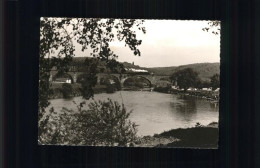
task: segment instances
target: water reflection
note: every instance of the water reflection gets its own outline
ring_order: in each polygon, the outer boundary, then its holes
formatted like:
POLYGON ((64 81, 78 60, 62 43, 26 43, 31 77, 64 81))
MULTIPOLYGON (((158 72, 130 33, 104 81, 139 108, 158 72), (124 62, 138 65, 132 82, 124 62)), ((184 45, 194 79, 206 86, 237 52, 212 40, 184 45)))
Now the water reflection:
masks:
POLYGON ((197 112, 197 107, 196 100, 193 98, 186 96, 177 96, 175 100, 170 103, 171 107, 172 107, 172 111, 174 114, 176 118, 178 118, 183 121, 191 121, 194 116, 197 112))
POLYGON ((215 103, 210 103, 210 107, 214 110, 214 109, 217 110, 218 110, 219 106, 218 103, 214 102, 215 103))

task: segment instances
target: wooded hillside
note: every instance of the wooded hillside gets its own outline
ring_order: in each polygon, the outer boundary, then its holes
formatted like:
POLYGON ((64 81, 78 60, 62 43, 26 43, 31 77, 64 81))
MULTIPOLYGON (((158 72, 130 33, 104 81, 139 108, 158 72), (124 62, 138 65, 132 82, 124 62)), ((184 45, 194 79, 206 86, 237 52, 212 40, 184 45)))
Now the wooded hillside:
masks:
MULTIPOLYGON (((124 67, 127 68, 142 69, 147 70, 151 73, 153 73, 156 75, 171 75, 175 72, 186 68, 191 68, 196 72, 198 73, 200 78, 205 81, 206 80, 210 80, 210 76, 211 78, 215 73, 220 74, 220 63, 200 63, 184 65, 179 66, 165 67, 157 67, 151 68, 141 67, 137 65, 131 64, 133 63, 123 62, 124 67)), ((83 63, 86 58, 87 57, 74 57, 73 60, 73 64, 76 65, 83 63)), ((91 59, 90 57, 89 59, 91 59)), ((104 66, 103 64, 102 66, 104 66)))

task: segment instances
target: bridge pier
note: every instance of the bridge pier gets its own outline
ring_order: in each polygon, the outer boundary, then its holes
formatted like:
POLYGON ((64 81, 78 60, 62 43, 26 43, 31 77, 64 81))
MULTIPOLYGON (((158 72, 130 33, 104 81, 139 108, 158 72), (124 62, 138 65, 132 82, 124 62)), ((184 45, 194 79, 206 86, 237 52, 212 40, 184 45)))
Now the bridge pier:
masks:
POLYGON ((77 81, 77 74, 75 72, 73 75, 73 83, 76 83, 77 81))
POLYGON ((52 82, 53 81, 53 77, 51 73, 49 79, 49 82, 52 82))

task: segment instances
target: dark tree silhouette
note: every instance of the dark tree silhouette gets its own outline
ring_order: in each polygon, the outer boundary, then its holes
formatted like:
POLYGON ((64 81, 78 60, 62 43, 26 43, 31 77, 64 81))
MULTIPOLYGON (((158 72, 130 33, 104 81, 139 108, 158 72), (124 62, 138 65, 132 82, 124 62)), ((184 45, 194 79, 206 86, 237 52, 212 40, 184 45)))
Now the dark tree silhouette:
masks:
POLYGON ((218 74, 213 75, 210 79, 211 80, 210 83, 211 86, 213 90, 214 90, 220 87, 220 75, 218 74))
MULTIPOLYGON (((69 18, 41 18, 40 24, 40 42, 39 87, 39 118, 41 118, 45 109, 49 104, 48 100, 50 71, 53 67, 57 67, 57 70, 61 73, 68 71, 71 62, 74 55, 75 47, 75 43, 82 45, 82 51, 87 50, 91 51, 90 55, 98 59, 106 61, 108 66, 115 70, 115 66, 120 66, 116 61, 117 56, 110 48, 109 44, 116 39, 125 43, 125 46, 129 47, 133 51, 134 55, 141 55, 141 51, 137 48, 141 43, 142 41, 137 39, 135 28, 145 33, 146 31, 144 27, 142 27, 144 20, 124 19, 99 19, 69 18)), ((91 72, 91 76, 95 76, 96 66, 92 66, 91 72)))
POLYGON ((71 97, 72 92, 72 88, 71 84, 67 83, 63 83, 65 84, 62 84, 62 88, 61 89, 63 96, 63 98, 68 99, 71 97))
POLYGON ((183 88, 185 92, 189 87, 195 87, 198 80, 199 80, 197 72, 194 71, 190 68, 187 68, 174 72, 170 78, 173 82, 177 82, 177 84, 182 90, 183 88))
POLYGON ((38 112, 39 128, 38 135, 40 139, 47 127, 48 121, 50 116, 48 116, 43 119, 44 114, 46 113, 45 109, 49 106, 48 96, 50 91, 50 85, 49 81, 50 77, 50 72, 53 67, 57 69, 59 74, 65 73, 69 70, 75 50, 75 44, 80 45, 82 52, 86 50, 90 51, 90 55, 96 59, 86 59, 85 64, 88 68, 85 76, 86 78, 81 81, 83 96, 86 100, 94 96, 94 92, 92 88, 96 85, 97 62, 100 60, 105 62, 106 66, 113 71, 118 70, 123 70, 123 68, 116 60, 118 56, 110 49, 110 42, 117 40, 124 43, 126 47, 128 47, 132 50, 134 55, 140 56, 141 52, 137 47, 143 42, 137 39, 136 32, 137 31, 147 32, 142 25, 145 20, 123 19, 95 19, 73 18, 46 18, 42 17, 40 21, 40 46, 39 69, 39 114, 38 112))

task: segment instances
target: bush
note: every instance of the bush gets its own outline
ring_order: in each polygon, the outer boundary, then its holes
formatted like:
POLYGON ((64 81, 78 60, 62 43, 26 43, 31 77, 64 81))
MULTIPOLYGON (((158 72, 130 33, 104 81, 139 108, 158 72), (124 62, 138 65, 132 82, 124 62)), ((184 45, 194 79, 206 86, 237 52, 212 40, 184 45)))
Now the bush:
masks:
POLYGON ((50 114, 45 117, 39 124, 39 144, 55 144, 62 145, 60 144, 79 145, 98 145, 121 146, 125 146, 129 143, 133 143, 137 139, 136 135, 137 131, 137 125, 129 120, 131 112, 127 112, 123 104, 121 105, 117 102, 109 99, 106 101, 97 101, 90 103, 87 110, 82 109, 84 103, 80 103, 77 107, 78 107, 78 111, 69 110, 64 108, 59 114, 52 109, 50 110, 50 114))
POLYGON ((71 84, 65 83, 63 84, 62 85, 61 91, 63 95, 64 96, 62 97, 66 99, 71 98, 72 92, 73 90, 71 84))
POLYGON ((77 116, 77 124, 79 125, 78 129, 79 129, 77 137, 79 137, 79 142, 86 145, 115 145, 124 146, 128 143, 134 142, 136 138, 136 134, 137 130, 136 127, 137 125, 129 120, 128 119, 131 113, 126 111, 124 105, 120 106, 118 102, 114 101, 114 102, 110 99, 107 101, 96 101, 89 104, 89 110, 82 110, 79 108, 80 113, 77 116))
POLYGON ((167 93, 169 92, 171 88, 169 87, 156 87, 155 86, 154 91, 158 92, 167 93))
POLYGON ((71 145, 74 140, 74 139, 77 134, 77 132, 75 132, 76 120, 75 116, 72 112, 72 110, 68 110, 64 108, 63 108, 59 114, 55 112, 53 106, 49 111, 49 113, 39 121, 38 132, 38 143, 42 145, 71 145))

